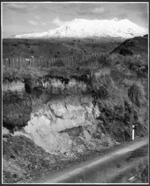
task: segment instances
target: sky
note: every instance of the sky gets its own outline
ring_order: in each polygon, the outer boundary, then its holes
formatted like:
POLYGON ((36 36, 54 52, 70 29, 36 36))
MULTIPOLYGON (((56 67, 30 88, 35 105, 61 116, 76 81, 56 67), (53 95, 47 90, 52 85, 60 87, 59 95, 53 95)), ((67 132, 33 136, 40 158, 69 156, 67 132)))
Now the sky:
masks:
POLYGON ((144 27, 148 28, 148 17, 149 19, 148 4, 146 3, 105 3, 92 3, 88 2, 82 3, 77 2, 71 3, 67 3, 63 2, 55 3, 50 2, 48 3, 34 3, 36 2, 28 3, 23 2, 15 3, 17 2, 4 3, 3 1, 1 8, 2 8, 1 13, 2 35, 4 38, 11 37, 15 35, 27 33, 42 32, 50 30, 58 27, 62 25, 66 22, 76 19, 85 19, 92 20, 99 19, 99 20, 116 18, 120 20, 121 19, 128 19, 138 25, 144 27))

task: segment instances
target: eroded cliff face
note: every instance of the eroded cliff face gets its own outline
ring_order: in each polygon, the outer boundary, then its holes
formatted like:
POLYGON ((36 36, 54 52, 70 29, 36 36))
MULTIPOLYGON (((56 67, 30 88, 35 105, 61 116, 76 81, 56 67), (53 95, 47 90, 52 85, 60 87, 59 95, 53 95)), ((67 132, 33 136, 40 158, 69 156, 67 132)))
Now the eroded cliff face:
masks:
MULTIPOLYGON (((125 94, 121 98, 122 93, 119 93, 120 90, 116 88, 112 79, 106 78, 109 74, 105 72, 105 80, 108 86, 113 92, 108 93, 106 85, 100 85, 96 82, 99 78, 101 81, 104 77, 97 72, 95 75, 93 86, 89 76, 73 77, 69 79, 61 77, 56 77, 46 76, 42 78, 36 79, 25 78, 22 82, 18 80, 14 82, 4 82, 3 90, 4 92, 4 112, 3 117, 4 123, 4 127, 6 127, 14 133, 14 135, 25 135, 34 141, 34 143, 41 147, 47 152, 55 154, 60 153, 73 152, 73 147, 75 148, 76 140, 78 138, 85 143, 85 142, 99 148, 98 144, 103 146, 104 144, 111 145, 115 144, 115 140, 119 142, 129 140, 131 137, 131 122, 138 122, 138 110, 133 109, 130 101, 125 94), (130 121, 131 115, 135 120, 130 121)), ((146 131, 140 122, 137 127, 136 135, 142 135, 146 131)), ((75 149, 83 151, 81 147, 75 149)))
POLYGON ((25 79, 23 88, 23 83, 18 81, 13 83, 6 82, 3 89, 4 93, 4 126, 12 130, 15 136, 23 135, 33 140, 34 143, 41 147, 47 152, 54 154, 60 153, 63 154, 70 154, 74 151, 84 151, 85 146, 83 144, 79 146, 76 144, 76 140, 79 139, 83 142, 94 147, 91 148, 98 147, 96 144, 98 142, 100 146, 106 145, 112 145, 116 142, 107 135, 103 133, 98 125, 99 124, 104 122, 96 119, 100 116, 100 112, 97 104, 95 103, 94 98, 90 93, 90 89, 88 84, 84 81, 78 80, 74 78, 70 79, 50 78, 45 78, 32 81, 29 79, 25 79), (93 135, 98 132, 102 139, 97 140, 96 138, 94 142, 93 135), (14 96, 16 98, 13 100, 14 96), (7 113, 5 112, 7 109, 7 113))
POLYGON ((55 100, 55 97, 57 97, 61 95, 80 94, 84 92, 87 92, 87 87, 85 83, 83 82, 78 82, 74 79, 69 80, 67 79, 63 80, 58 78, 51 78, 43 77, 45 78, 35 79, 26 78, 22 81, 20 80, 8 81, 10 80, 5 80, 3 84, 3 107, 4 111, 3 114, 3 118, 4 126, 11 128, 20 127, 27 125, 27 123, 30 119, 30 116, 32 112, 35 108, 35 103, 37 102, 39 108, 39 105, 43 106, 46 102, 51 100, 55 100))
POLYGON ((70 151, 73 144, 73 138, 72 140, 73 134, 71 137, 67 131, 77 128, 81 128, 82 130, 78 132, 77 136, 85 139, 85 141, 90 141, 92 137, 92 133, 96 132, 97 124, 96 118, 100 115, 99 110, 97 106, 92 104, 93 98, 90 96, 67 96, 65 97, 56 99, 48 102, 39 107, 36 111, 31 113, 31 118, 27 125, 24 129, 32 138, 36 144, 40 146, 50 153, 54 153, 59 151, 63 153, 66 151, 70 151), (92 132, 89 129, 92 128, 92 132))

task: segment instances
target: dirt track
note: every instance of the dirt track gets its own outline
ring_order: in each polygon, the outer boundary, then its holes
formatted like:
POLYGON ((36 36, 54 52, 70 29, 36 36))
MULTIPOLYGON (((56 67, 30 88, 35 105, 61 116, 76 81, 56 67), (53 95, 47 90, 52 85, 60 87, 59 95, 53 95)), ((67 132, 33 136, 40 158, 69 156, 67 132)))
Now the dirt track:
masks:
POLYGON ((41 180, 34 181, 34 183, 101 183, 120 182, 130 180, 130 178, 134 174, 135 176, 136 172, 136 169, 138 166, 142 161, 147 161, 147 155, 148 147, 147 149, 148 139, 146 138, 142 138, 128 144, 120 147, 116 150, 108 153, 103 156, 88 160, 84 162, 64 170, 60 171, 41 180), (125 173, 122 176, 121 173, 125 173), (116 176, 120 176, 119 178, 116 176))

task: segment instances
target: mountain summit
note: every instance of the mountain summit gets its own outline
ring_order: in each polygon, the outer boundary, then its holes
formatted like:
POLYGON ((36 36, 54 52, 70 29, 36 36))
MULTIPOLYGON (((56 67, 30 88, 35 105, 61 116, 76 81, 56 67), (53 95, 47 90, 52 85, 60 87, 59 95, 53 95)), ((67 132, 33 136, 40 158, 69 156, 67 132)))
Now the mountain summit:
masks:
POLYGON ((147 29, 144 28, 139 26, 132 22, 127 19, 119 20, 115 18, 111 20, 96 20, 76 19, 72 20, 74 21, 66 22, 61 26, 55 29, 50 30, 47 32, 23 34, 24 35, 16 35, 15 38, 41 38, 60 37, 60 38, 65 37, 83 38, 90 37, 119 37, 123 39, 130 38, 137 36, 142 36, 148 33, 147 29))

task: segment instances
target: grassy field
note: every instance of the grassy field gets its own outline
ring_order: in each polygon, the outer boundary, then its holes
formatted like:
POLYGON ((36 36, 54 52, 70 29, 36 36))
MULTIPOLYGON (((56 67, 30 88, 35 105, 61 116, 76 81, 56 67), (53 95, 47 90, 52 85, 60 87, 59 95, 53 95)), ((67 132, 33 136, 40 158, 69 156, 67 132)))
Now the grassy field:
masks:
POLYGON ((81 54, 88 54, 88 55, 94 52, 107 52, 112 50, 120 44, 120 40, 116 41, 115 39, 106 39, 101 38, 103 39, 48 39, 4 39, 3 42, 3 56, 6 57, 23 57, 28 58, 32 56, 37 57, 43 56, 43 57, 47 58, 56 57, 54 58, 66 57, 72 55, 81 54))

